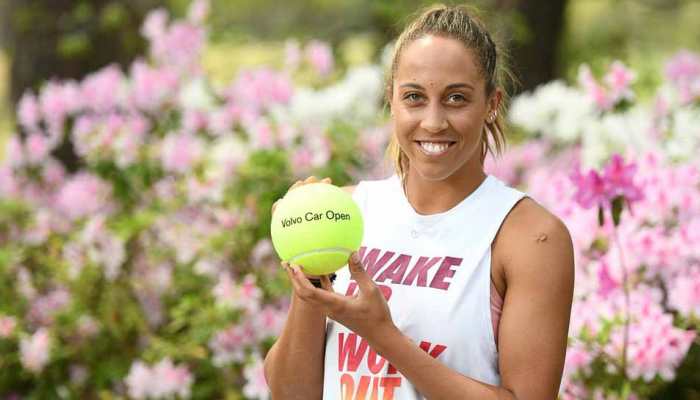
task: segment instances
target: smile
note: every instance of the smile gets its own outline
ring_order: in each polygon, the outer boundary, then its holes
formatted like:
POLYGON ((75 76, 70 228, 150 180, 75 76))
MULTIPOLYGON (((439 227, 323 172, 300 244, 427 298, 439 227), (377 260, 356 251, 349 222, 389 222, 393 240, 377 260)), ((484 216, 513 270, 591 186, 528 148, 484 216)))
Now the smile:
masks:
POLYGON ((416 141, 418 148, 425 154, 429 156, 439 156, 444 154, 448 152, 450 147, 452 147, 456 142, 436 142, 420 141, 416 141))

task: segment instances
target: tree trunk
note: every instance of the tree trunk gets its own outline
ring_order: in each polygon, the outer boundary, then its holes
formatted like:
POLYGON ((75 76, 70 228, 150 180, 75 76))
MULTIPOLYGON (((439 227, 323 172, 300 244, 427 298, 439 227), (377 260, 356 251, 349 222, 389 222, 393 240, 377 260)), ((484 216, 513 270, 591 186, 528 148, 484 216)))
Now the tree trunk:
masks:
POLYGON ((563 31, 565 27, 565 13, 567 0, 518 0, 514 1, 502 1, 500 5, 512 9, 515 13, 515 20, 513 26, 519 34, 513 35, 511 52, 514 71, 521 84, 520 90, 527 91, 558 77, 558 54, 563 31))
MULTIPOLYGON (((27 89, 38 90, 43 82, 52 79, 80 79, 89 73, 111 63, 116 63, 125 66, 137 55, 142 53, 146 43, 139 33, 141 21, 148 10, 159 4, 158 0, 131 0, 127 1, 95 0, 4 0, 0 10, 0 23, 3 27, 2 35, 10 60, 10 100, 12 109, 27 89)), ((72 171, 76 168, 77 159, 68 141, 58 148, 55 155, 72 171)))

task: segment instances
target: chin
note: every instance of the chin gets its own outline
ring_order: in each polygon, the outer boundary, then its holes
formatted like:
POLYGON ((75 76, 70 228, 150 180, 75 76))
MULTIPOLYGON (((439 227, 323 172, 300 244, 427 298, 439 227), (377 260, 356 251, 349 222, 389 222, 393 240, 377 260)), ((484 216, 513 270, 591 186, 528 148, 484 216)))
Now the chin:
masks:
POLYGON ((416 175, 423 180, 432 182, 436 182, 443 181, 449 178, 455 174, 456 170, 447 170, 443 168, 416 168, 416 175))

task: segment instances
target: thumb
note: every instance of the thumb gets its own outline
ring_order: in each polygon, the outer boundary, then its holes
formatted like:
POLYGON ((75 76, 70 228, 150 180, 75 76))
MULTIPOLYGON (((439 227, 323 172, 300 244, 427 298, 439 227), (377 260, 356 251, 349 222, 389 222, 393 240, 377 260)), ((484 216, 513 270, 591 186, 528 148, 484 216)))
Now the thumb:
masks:
POLYGON ((357 252, 353 252, 350 257, 348 264, 351 276, 357 283, 361 291, 365 291, 370 290, 374 287, 374 283, 371 278, 367 273, 364 267, 361 262, 359 254, 357 252))

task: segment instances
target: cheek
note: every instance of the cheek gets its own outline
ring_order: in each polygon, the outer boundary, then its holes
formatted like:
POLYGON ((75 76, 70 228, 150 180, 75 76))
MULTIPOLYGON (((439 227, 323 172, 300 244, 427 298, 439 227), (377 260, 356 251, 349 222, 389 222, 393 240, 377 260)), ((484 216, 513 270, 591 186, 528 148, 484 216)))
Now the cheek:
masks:
POLYGON ((412 113, 405 109, 399 108, 394 113, 392 119, 392 123, 396 133, 400 136, 410 133, 410 131, 414 129, 419 125, 420 121, 416 114, 418 113, 412 113))
POLYGON ((449 116, 450 125, 463 136, 479 136, 483 127, 482 121, 480 120, 477 112, 467 111, 457 112, 449 116))

